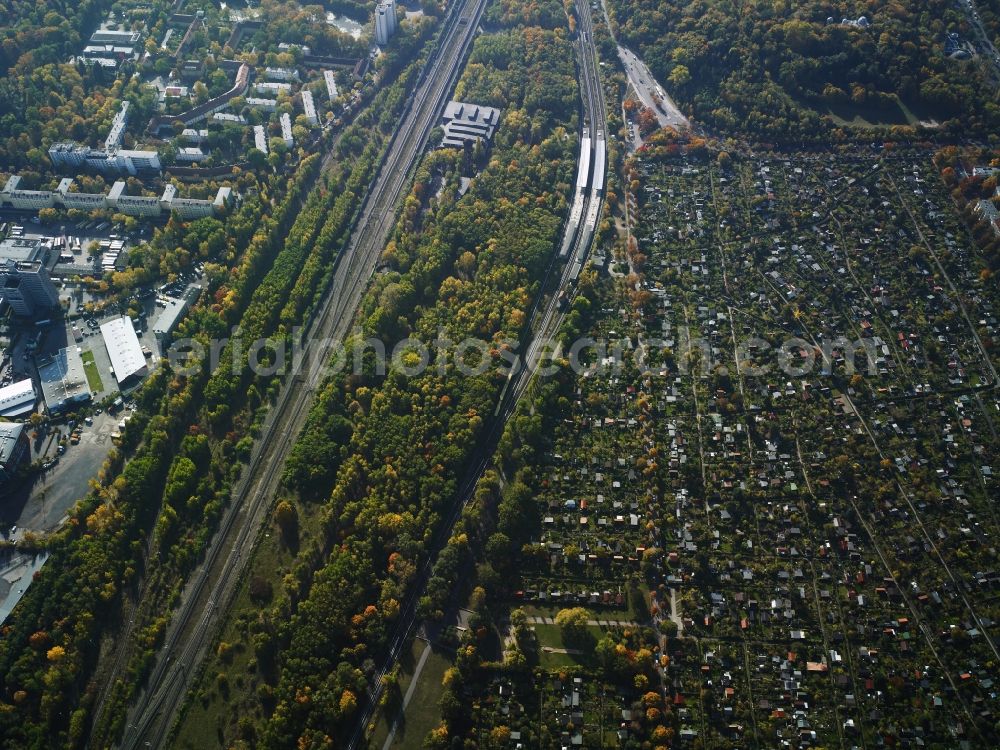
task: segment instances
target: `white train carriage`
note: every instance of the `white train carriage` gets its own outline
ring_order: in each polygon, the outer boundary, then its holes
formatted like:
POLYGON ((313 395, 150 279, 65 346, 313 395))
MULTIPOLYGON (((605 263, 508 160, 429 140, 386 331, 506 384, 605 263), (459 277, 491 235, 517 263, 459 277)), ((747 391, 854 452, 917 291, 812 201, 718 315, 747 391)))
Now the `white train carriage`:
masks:
POLYGON ((595 141, 595 149, 594 166, 592 186, 592 195, 598 196, 603 194, 606 168, 606 143, 602 131, 597 131, 597 137, 595 141))

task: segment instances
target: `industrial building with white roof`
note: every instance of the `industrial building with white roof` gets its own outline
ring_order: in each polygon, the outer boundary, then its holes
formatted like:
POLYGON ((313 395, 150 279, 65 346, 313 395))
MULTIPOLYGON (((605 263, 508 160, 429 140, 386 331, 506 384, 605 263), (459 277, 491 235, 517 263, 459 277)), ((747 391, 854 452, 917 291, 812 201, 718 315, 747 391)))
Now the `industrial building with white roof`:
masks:
POLYGON ((137 382, 148 372, 147 363, 131 319, 126 315, 104 323, 99 327, 111 362, 111 366, 119 387, 123 389, 137 382))
POLYGON ((75 344, 61 349, 51 357, 36 363, 46 407, 51 414, 57 414, 71 408, 73 405, 88 402, 92 398, 80 349, 75 344))
POLYGON ((12 383, 0 389, 0 417, 6 417, 10 418, 23 416, 28 414, 34 410, 37 398, 31 378, 25 379, 12 383))

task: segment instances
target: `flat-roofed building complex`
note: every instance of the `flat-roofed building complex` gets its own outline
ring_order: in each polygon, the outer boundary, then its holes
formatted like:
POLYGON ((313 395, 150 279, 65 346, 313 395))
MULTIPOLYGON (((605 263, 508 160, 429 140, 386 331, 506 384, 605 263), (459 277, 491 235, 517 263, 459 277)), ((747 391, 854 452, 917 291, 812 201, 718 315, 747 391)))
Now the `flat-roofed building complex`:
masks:
MULTIPOLYGON (((216 202, 201 199, 181 198, 174 198, 169 205, 169 209, 163 210, 175 213, 182 218, 189 219, 201 218, 211 216, 216 212, 216 202)), ((220 202, 219 204, 220 210, 225 204, 220 202)), ((220 192, 225 189, 220 189, 220 192)))
POLYGON ((105 140, 105 150, 109 151, 121 145, 124 133, 127 123, 127 115, 130 104, 128 100, 124 100, 119 111, 113 119, 111 128, 105 140))
POLYGON ((333 70, 324 70, 324 79, 331 105, 338 97, 339 93, 335 78, 335 74, 333 70))
POLYGON ((450 100, 440 122, 445 131, 440 147, 445 148, 461 148, 467 143, 478 141, 490 141, 498 125, 500 110, 490 107, 450 100))
POLYGON ((93 64, 97 64, 112 71, 116 71, 120 64, 127 60, 137 60, 142 49, 140 45, 142 38, 141 32, 131 31, 121 31, 110 29, 98 29, 91 36, 78 58, 93 64))
POLYGON ((77 404, 89 402, 93 395, 90 391, 84 364, 79 347, 72 345, 61 349, 49 358, 38 361, 37 366, 43 397, 49 413, 56 414, 69 410, 77 404))
POLYGON ((8 482, 16 476, 19 468, 29 455, 29 442, 25 425, 21 423, 0 423, 0 490, 5 489, 8 482))
POLYGON ((395 4, 394 0, 381 0, 376 7, 374 19, 375 25, 375 35, 376 43, 380 46, 386 46, 397 28, 397 20, 395 4))
MULTIPOLYGON (((177 197, 177 189, 173 185, 167 184, 162 197, 125 195, 126 181, 120 180, 116 181, 107 195, 91 193, 75 193, 70 190, 73 180, 65 177, 54 191, 25 191, 17 188, 22 178, 13 175, 0 193, 0 207, 8 206, 15 209, 34 210, 51 207, 72 208, 90 210, 107 208, 127 215, 145 218, 154 218, 166 213, 176 212, 181 218, 197 218, 223 212, 232 194, 231 188, 220 188, 214 201, 177 197)), ((179 150, 179 161, 193 162, 204 158, 205 154, 199 149, 179 150)))
POLYGON ((256 148, 266 154, 268 153, 268 142, 266 130, 263 125, 257 125, 253 127, 254 139, 254 144, 256 148))
POLYGON ((33 317, 47 314, 59 304, 57 291, 42 260, 43 252, 40 239, 10 238, 0 242, 0 298, 10 306, 16 316, 23 317, 33 317))
POLYGON ((74 180, 68 177, 62 179, 54 192, 53 203, 67 209, 74 208, 89 211, 106 207, 106 196, 102 193, 79 193, 71 190, 74 180))
POLYGON ((215 198, 211 203, 216 214, 223 214, 229 206, 233 199, 232 188, 224 186, 219 188, 215 198))
POLYGON ((264 71, 264 77, 266 80, 287 82, 298 81, 299 79, 298 71, 292 68, 270 67, 266 67, 264 71))
POLYGON ((162 168, 157 151, 120 149, 109 155, 109 162, 114 163, 114 169, 120 174, 135 175, 145 173, 158 172, 162 168))
POLYGON ((101 44, 113 44, 121 46, 134 46, 138 45, 142 37, 141 33, 137 31, 121 31, 109 29, 98 29, 90 37, 89 43, 94 45, 101 44))
POLYGON ((276 96, 280 93, 291 93, 292 87, 291 83, 264 81, 255 83, 254 89, 257 93, 266 95, 271 97, 276 96))
POLYGON ((294 146, 294 137, 293 139, 291 120, 288 113, 283 113, 279 118, 281 129, 282 137, 286 145, 290 148, 294 146))
POLYGON ((275 112, 277 105, 277 100, 270 98, 249 97, 245 99, 247 106, 267 112, 275 112))
POLYGON ((190 299, 186 297, 182 299, 168 299, 165 307, 161 312, 152 327, 153 332, 161 347, 166 347, 170 337, 188 309, 190 299))
POLYGON ((72 142, 58 142, 51 145, 48 150, 50 160, 54 166, 63 166, 78 169, 98 169, 89 163, 93 154, 100 154, 102 159, 106 158, 106 152, 98 152, 88 147, 72 142))
POLYGON ((53 143, 48 150, 50 160, 54 166, 100 172, 105 174, 136 175, 161 172, 161 165, 157 151, 121 148, 127 123, 130 104, 128 100, 124 100, 114 118, 110 129, 105 139, 103 149, 96 149, 71 141, 53 143))
POLYGON ((20 262, 8 261, 0 267, 0 296, 11 308, 18 317, 37 317, 45 315, 58 305, 58 294, 49 276, 47 268, 40 262, 20 262))
POLYGON ((0 388, 0 417, 11 418, 22 417, 34 411, 37 398, 31 378, 26 378, 0 388))
POLYGON ((187 142, 196 145, 200 145, 206 141, 208 137, 208 129, 201 129, 185 128, 181 134, 187 142))
POLYGON ((125 193, 126 185, 125 181, 116 181, 112 187, 107 199, 109 207, 132 216, 147 217, 157 217, 161 212, 160 199, 152 196, 130 196, 125 193))
POLYGON ((205 65, 204 61, 195 59, 190 59, 184 61, 180 66, 180 76, 182 80, 193 83, 202 78, 205 72, 205 65))
POLYGON ((301 97, 303 110, 306 120, 312 125, 318 125, 318 119, 313 97, 312 93, 304 88, 301 92, 301 97))
POLYGON ((194 163, 202 161, 206 158, 206 154, 197 146, 181 147, 176 150, 176 159, 178 163, 194 163))
POLYGON ((9 261, 30 263, 42 259, 44 252, 41 240, 36 238, 14 237, 0 240, 0 264, 9 261))
POLYGON ((49 147, 48 154, 53 165, 59 167, 81 168, 97 172, 132 176, 152 172, 158 173, 161 169, 158 152, 149 150, 118 149, 106 150, 93 149, 73 142, 58 142, 49 147))
POLYGON ((234 113, 224 112, 217 112, 212 115, 212 120, 216 122, 240 124, 246 124, 246 119, 242 116, 234 113))
POLYGON ((52 191, 25 190, 20 188, 22 178, 17 175, 11 175, 0 192, 0 206, 9 206, 17 209, 28 210, 39 210, 53 206, 54 200, 52 191))
POLYGON ((148 370, 145 358, 131 319, 126 315, 104 323, 99 327, 111 362, 112 371, 121 389, 138 383, 148 370))

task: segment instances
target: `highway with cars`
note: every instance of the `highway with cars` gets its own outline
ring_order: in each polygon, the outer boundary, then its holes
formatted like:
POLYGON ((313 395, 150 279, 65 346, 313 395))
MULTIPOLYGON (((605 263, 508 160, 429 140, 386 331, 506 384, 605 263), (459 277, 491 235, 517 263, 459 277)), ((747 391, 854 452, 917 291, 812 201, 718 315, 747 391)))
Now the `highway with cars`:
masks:
POLYGON ((618 53, 629 79, 641 102, 655 114, 661 128, 671 127, 677 130, 688 128, 690 123, 663 88, 655 79, 652 73, 643 61, 634 53, 626 47, 618 45, 618 53))
MULTIPOLYGON (((290 376, 269 414, 246 471, 234 491, 234 497, 200 567, 190 579, 173 616, 148 683, 129 712, 120 748, 164 747, 174 719, 240 583, 255 540, 263 530, 282 477, 282 467, 295 437, 304 425, 320 376, 320 366, 290 376)), ((458 0, 445 18, 442 34, 409 99, 378 172, 367 193, 347 247, 338 258, 330 290, 302 340, 303 366, 324 364, 349 331, 356 310, 393 227, 397 209, 408 188, 410 176, 461 69, 485 6, 485 0, 458 0)), ((118 674, 124 666, 118 661, 114 671, 118 674)))

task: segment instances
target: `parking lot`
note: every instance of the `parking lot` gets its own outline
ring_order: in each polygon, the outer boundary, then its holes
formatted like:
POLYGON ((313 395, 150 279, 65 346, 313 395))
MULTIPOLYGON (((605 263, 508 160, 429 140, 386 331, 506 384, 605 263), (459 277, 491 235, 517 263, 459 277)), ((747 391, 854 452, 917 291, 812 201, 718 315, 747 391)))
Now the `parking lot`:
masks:
MULTIPOLYGON (((121 430, 121 421, 130 414, 127 394, 125 410, 111 416, 99 406, 106 398, 120 394, 100 331, 100 324, 115 317, 120 313, 110 312, 102 316, 82 315, 75 319, 57 323, 41 332, 37 353, 29 353, 26 349, 35 336, 19 335, 11 351, 11 359, 0 367, 0 378, 33 376, 40 394, 34 362, 55 353, 62 347, 75 345, 80 348, 85 368, 94 370, 100 381, 99 387, 87 374, 92 394, 91 405, 81 408, 81 415, 72 427, 67 423, 38 431, 32 440, 31 460, 51 465, 6 500, 0 512, 0 526, 6 529, 15 524, 22 531, 49 532, 58 526, 74 503, 86 493, 89 481, 93 478, 113 445, 113 435, 121 430), (79 442, 75 445, 68 439, 74 428, 79 430, 79 442)), ((158 345, 151 328, 166 299, 182 297, 190 287, 185 279, 155 292, 151 290, 139 299, 142 315, 134 319, 140 343, 151 368, 159 357, 158 345)))
POLYGON ((5 500, 0 513, 0 524, 5 531, 16 525, 15 540, 26 531, 41 533, 50 532, 59 527, 72 507, 87 492, 89 480, 93 478, 113 445, 113 435, 120 431, 120 423, 131 411, 124 410, 112 415, 98 407, 93 415, 75 421, 36 430, 31 440, 31 461, 41 461, 46 468, 5 500), (74 430, 79 430, 79 442, 74 445, 70 439, 74 430))
POLYGON ((0 212, 0 222, 7 222, 22 229, 24 238, 53 241, 55 246, 49 250, 46 263, 51 275, 56 278, 69 278, 73 276, 100 275, 108 269, 102 269, 102 254, 110 251, 109 243, 116 240, 123 243, 116 265, 119 269, 124 266, 129 246, 152 233, 147 225, 128 236, 122 229, 107 221, 58 222, 49 224, 35 224, 28 217, 7 212, 0 212), (90 254, 95 245, 98 249, 98 254, 90 254))
POLYGON ((37 462, 43 469, 6 498, 0 509, 0 527, 6 532, 16 525, 15 537, 26 532, 46 533, 58 528, 75 502, 87 492, 89 481, 94 478, 113 445, 113 436, 121 430, 121 421, 131 413, 129 407, 111 416, 101 408, 108 398, 119 396, 119 390, 99 326, 130 309, 138 338, 151 368, 159 357, 159 345, 151 328, 169 299, 181 299, 201 277, 189 272, 173 283, 138 293, 118 306, 99 315, 84 312, 84 305, 96 299, 90 292, 72 284, 65 284, 63 296, 70 297, 70 317, 45 327, 15 331, 10 345, 0 364, 0 382, 7 383, 27 377, 34 379, 37 393, 42 394, 36 364, 65 347, 78 347, 82 358, 92 399, 89 405, 81 405, 73 421, 31 429, 31 462, 37 462), (70 439, 74 429, 79 431, 76 441, 70 439))

